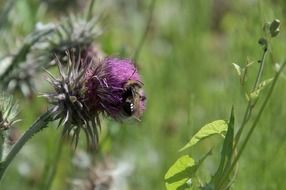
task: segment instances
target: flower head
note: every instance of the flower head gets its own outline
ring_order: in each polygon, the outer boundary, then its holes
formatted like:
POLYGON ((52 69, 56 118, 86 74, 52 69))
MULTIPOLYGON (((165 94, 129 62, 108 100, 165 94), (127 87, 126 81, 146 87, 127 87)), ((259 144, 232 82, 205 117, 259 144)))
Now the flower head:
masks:
MULTIPOLYGON (((100 22, 99 16, 95 16, 90 20, 83 19, 79 16, 74 16, 72 15, 68 18, 62 19, 60 24, 55 29, 53 33, 48 37, 50 38, 45 38, 42 42, 37 44, 36 50, 34 55, 36 58, 40 58, 40 62, 42 59, 42 64, 51 63, 56 63, 56 60, 54 60, 54 55, 57 55, 61 62, 63 64, 67 63, 68 59, 66 55, 66 51, 74 51, 74 55, 76 56, 81 54, 83 56, 84 54, 95 57, 96 56, 101 56, 102 53, 99 48, 97 44, 93 43, 102 33, 102 28, 100 22)), ((44 67, 47 68, 47 66, 44 67)))
POLYGON ((143 84, 139 75, 134 65, 131 60, 125 59, 107 58, 102 61, 96 64, 88 69, 86 75, 86 86, 87 88, 86 99, 89 104, 93 110, 103 112, 115 119, 126 117, 134 116, 138 120, 140 118, 145 108, 145 96, 142 88, 143 84))
POLYGON ((49 98, 50 103, 54 104, 53 111, 54 119, 60 119, 59 124, 64 126, 63 131, 63 136, 72 135, 72 141, 75 142, 75 146, 77 146, 79 138, 80 132, 84 131, 88 145, 93 148, 97 145, 99 132, 98 128, 100 125, 99 120, 99 116, 94 112, 90 112, 89 105, 86 104, 85 99, 86 88, 85 87, 85 73, 87 69, 89 64, 85 63, 85 60, 77 59, 73 56, 71 57, 69 53, 67 53, 68 59, 68 66, 63 66, 61 62, 58 59, 58 66, 61 77, 55 78, 51 73, 49 80, 54 89, 54 93, 43 95, 49 98))
POLYGON ((104 114, 115 119, 119 119, 129 117, 140 118, 145 108, 145 96, 143 90, 143 84, 137 71, 133 63, 129 60, 124 60, 113 58, 107 58, 102 61, 91 59, 87 56, 72 56, 67 52, 68 60, 68 65, 64 65, 58 60, 59 71, 61 76, 57 79, 50 74, 50 82, 54 89, 54 93, 44 95, 50 99, 50 102, 55 105, 53 106, 54 119, 60 119, 59 125, 64 125, 63 135, 71 134, 76 146, 78 142, 80 131, 84 131, 86 135, 87 143, 93 146, 97 144, 100 124, 99 115, 104 114))

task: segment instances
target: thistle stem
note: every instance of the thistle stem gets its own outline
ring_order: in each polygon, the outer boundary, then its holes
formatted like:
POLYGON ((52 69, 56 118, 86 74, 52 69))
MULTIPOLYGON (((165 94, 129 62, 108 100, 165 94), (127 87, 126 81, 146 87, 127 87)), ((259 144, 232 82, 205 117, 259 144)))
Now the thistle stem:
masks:
POLYGON ((43 129, 46 128, 48 123, 52 120, 51 115, 51 110, 48 110, 48 111, 41 115, 33 124, 22 136, 16 143, 8 154, 4 161, 0 163, 0 182, 6 170, 12 161, 28 140, 43 129))
POLYGON ((3 133, 2 135, 0 131, 0 161, 2 161, 2 157, 4 148, 5 139, 3 133))

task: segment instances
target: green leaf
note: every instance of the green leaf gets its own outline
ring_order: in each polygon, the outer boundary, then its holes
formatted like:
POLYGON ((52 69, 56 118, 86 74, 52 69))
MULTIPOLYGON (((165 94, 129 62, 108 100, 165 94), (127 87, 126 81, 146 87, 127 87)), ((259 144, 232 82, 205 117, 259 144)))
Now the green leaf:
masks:
POLYGON ((210 150, 197 162, 196 166, 196 170, 200 167, 207 157, 211 155, 212 153, 212 149, 210 150))
POLYGON ((212 154, 212 150, 208 151, 196 164, 195 161, 189 155, 185 155, 181 157, 170 167, 165 176, 165 182, 167 190, 175 190, 173 189, 180 190, 187 190, 185 189, 191 190, 192 188, 192 179, 195 175, 197 171, 202 164, 205 160, 206 158, 212 154))
POLYGON ((254 89, 254 91, 250 93, 249 98, 251 100, 255 100, 259 97, 260 93, 266 86, 272 82, 273 78, 272 78, 265 80, 260 83, 256 89, 255 91, 254 89))
POLYGON ((224 142, 222 151, 221 156, 224 157, 227 162, 230 162, 233 152, 233 147, 234 141, 233 143, 234 137, 234 120, 235 122, 234 113, 234 108, 232 107, 230 119, 228 125, 228 127, 226 135, 224 142))
POLYGON ((228 123, 228 127, 226 135, 221 153, 221 158, 219 166, 213 178, 211 183, 216 183, 217 181, 228 167, 231 165, 231 161, 233 154, 234 135, 234 111, 233 107, 232 107, 230 119, 228 123))
POLYGON ((224 134, 227 130, 227 125, 228 125, 226 121, 224 120, 217 120, 204 126, 198 131, 184 147, 179 150, 179 151, 183 151, 193 146, 202 140, 208 137, 215 135, 220 135, 224 136, 224 134))
POLYGON ((242 73, 242 69, 241 68, 238 64, 234 63, 232 63, 239 77, 241 77, 242 73))
POLYGON ((165 183, 167 190, 190 190, 192 189, 189 183, 191 180, 191 178, 194 174, 196 170, 195 160, 188 155, 183 155, 185 156, 180 157, 169 169, 166 174, 164 178, 165 179, 165 183))

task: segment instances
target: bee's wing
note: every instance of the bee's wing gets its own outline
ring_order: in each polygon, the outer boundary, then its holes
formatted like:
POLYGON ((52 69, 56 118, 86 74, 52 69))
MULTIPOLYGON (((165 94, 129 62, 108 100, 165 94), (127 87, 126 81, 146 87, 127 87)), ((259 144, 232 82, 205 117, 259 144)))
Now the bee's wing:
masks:
POLYGON ((140 105, 140 96, 137 94, 135 95, 133 101, 134 99, 134 111, 133 116, 136 120, 141 121, 140 119, 142 115, 142 111, 140 105))

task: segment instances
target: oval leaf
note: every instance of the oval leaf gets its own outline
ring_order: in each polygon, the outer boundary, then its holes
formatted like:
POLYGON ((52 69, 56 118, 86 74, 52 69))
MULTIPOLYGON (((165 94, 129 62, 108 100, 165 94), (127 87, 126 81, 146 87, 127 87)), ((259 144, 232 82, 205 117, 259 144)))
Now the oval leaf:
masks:
POLYGON ((216 134, 223 135, 224 135, 227 130, 227 126, 228 126, 227 122, 224 120, 217 120, 204 126, 198 131, 184 147, 179 150, 180 151, 186 150, 187 149, 193 146, 202 140, 213 135, 218 135, 216 134))
POLYGON ((165 176, 165 183, 167 190, 180 190, 178 189, 186 190, 191 190, 189 183, 191 181, 191 177, 192 175, 195 171, 195 162, 193 158, 192 159, 189 155, 185 155, 181 157, 170 167, 165 176))

